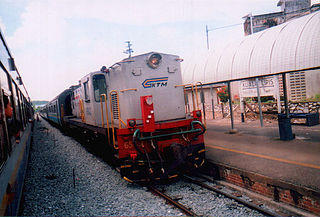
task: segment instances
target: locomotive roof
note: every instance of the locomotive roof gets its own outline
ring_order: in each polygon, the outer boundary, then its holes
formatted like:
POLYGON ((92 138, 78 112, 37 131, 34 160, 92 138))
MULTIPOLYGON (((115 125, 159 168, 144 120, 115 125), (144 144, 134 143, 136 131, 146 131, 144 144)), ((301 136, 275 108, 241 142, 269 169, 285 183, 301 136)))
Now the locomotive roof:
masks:
POLYGON ((159 52, 155 52, 153 51, 151 52, 147 52, 149 53, 140 54, 135 56, 131 56, 133 57, 123 59, 121 62, 123 61, 127 61, 131 59, 138 58, 142 56, 148 56, 155 53, 162 55, 177 56, 179 55, 169 54, 159 52))

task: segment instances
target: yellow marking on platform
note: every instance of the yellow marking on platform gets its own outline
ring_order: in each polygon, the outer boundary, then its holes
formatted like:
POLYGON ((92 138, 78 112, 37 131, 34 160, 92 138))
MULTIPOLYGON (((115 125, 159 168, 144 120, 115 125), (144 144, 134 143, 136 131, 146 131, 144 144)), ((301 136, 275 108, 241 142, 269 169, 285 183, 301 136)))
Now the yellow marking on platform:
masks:
POLYGON ((320 166, 312 164, 305 163, 288 160, 264 155, 252 153, 238 150, 232 149, 227 148, 218 146, 210 145, 207 144, 206 146, 214 149, 218 149, 226 151, 238 153, 251 156, 262 158, 270 160, 278 161, 281 162, 291 164, 302 166, 316 169, 320 169, 320 166))

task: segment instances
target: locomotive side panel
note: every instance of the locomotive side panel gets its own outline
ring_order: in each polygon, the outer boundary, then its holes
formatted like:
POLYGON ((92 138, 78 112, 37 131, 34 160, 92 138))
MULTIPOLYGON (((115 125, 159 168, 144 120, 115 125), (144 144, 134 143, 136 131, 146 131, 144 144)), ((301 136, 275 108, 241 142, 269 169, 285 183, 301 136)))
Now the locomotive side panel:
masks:
MULTIPOLYGON (((154 52, 126 59, 124 61, 113 67, 107 77, 110 90, 117 90, 119 93, 119 97, 121 112, 121 118, 125 121, 131 118, 141 119, 140 96, 153 95, 155 122, 186 118, 185 112, 183 90, 182 86, 176 87, 182 84, 182 79, 179 58, 180 57, 173 55, 153 53, 154 52), (150 66, 149 62, 154 54, 160 58, 158 65, 154 67, 150 66)), ((142 122, 139 120, 138 124, 142 122)))

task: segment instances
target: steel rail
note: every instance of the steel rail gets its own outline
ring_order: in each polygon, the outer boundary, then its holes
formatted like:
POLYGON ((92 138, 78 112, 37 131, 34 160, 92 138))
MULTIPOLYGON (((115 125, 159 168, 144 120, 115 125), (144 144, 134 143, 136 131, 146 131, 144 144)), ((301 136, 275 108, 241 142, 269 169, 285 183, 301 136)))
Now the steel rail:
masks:
POLYGON ((234 200, 244 205, 261 213, 268 216, 279 216, 279 215, 271 211, 269 211, 258 206, 252 203, 239 198, 233 195, 220 190, 211 186, 207 185, 202 182, 191 178, 185 175, 182 175, 181 177, 188 181, 198 185, 209 190, 216 192, 234 200))
POLYGON ((148 186, 147 188, 152 192, 163 198, 171 204, 178 208, 182 211, 188 216, 200 216, 198 215, 183 205, 179 203, 173 199, 169 196, 161 192, 156 188, 152 186, 148 186))

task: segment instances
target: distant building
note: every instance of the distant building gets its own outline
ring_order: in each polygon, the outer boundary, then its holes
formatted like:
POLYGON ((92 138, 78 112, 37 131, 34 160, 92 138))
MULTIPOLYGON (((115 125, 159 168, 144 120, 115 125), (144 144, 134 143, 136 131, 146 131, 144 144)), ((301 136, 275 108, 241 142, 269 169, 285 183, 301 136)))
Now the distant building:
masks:
MULTIPOLYGON (((286 22, 291 20, 311 13, 320 10, 320 4, 315 4, 311 6, 311 0, 280 0, 277 5, 281 7, 281 12, 272 13, 252 16, 251 14, 244 16, 244 31, 245 35, 249 35, 266 29, 286 22)), ((292 73, 287 75, 288 96, 290 100, 295 101, 303 100, 304 99, 314 97, 315 95, 320 93, 319 83, 320 79, 320 74, 319 70, 314 72, 310 72, 307 74, 304 72, 300 72, 292 73)), ((280 92, 282 92, 282 83, 280 77, 280 92)))
POLYGON ((320 4, 315 4, 311 6, 310 0, 280 0, 277 5, 281 7, 281 12, 270 13, 266 14, 256 15, 253 16, 249 14, 243 17, 245 19, 244 24, 244 31, 245 35, 251 35, 251 19, 252 21, 252 25, 253 33, 255 33, 277 25, 281 24, 290 20, 294 18, 300 17, 311 13, 315 11, 320 10, 320 4))

